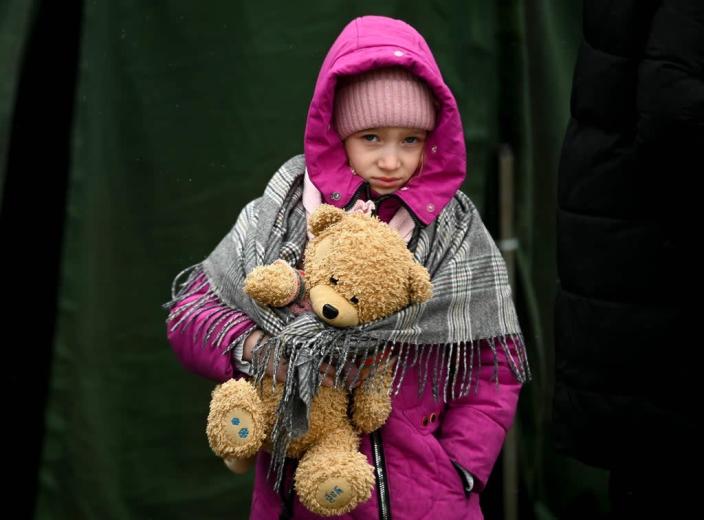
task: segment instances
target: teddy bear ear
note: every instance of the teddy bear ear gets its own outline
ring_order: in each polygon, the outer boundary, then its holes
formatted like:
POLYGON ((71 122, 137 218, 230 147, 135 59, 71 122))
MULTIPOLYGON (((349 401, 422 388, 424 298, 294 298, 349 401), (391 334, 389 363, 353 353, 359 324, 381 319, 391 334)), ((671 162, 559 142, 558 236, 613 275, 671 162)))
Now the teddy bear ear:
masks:
POLYGON ((430 276, 426 268, 417 262, 414 262, 409 270, 409 287, 410 299, 412 303, 420 303, 432 299, 432 284, 430 280, 430 276))
POLYGON ((345 211, 332 205, 326 204, 321 204, 312 214, 309 220, 309 228, 312 234, 316 236, 330 226, 342 220, 346 214, 345 211))

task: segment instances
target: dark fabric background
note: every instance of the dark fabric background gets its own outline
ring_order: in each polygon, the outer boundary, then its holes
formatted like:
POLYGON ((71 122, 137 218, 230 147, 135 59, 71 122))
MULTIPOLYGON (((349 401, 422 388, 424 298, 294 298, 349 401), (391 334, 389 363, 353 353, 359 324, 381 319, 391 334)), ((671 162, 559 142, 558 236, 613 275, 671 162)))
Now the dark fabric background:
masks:
MULTIPOLYGON (((330 44, 348 20, 363 14, 381 14, 407 20, 425 36, 459 104, 467 138, 469 168, 464 190, 477 204, 491 232, 497 237, 497 156, 499 144, 509 143, 516 156, 518 255, 517 303, 528 343, 535 381, 526 387, 519 408, 521 518, 551 518, 577 509, 592 518, 603 508, 604 476, 551 452, 549 426, 552 368, 551 306, 555 288, 554 245, 555 183, 559 150, 567 120, 570 83, 580 32, 580 6, 554 1, 343 2, 318 0, 299 5, 283 2, 170 2, 1 0, 0 8, 0 225, 6 308, 2 315, 5 326, 5 351, 9 357, 6 394, 12 421, 10 458, 17 476, 15 497, 19 510, 43 518, 247 518, 252 477, 232 477, 208 448, 204 425, 213 384, 184 371, 166 343, 163 303, 169 299, 171 279, 183 268, 203 259, 231 226, 244 203, 259 195, 273 172, 290 157, 301 152, 305 118, 319 67, 330 44)), ((501 460, 481 501, 488 518, 501 518, 501 460)))

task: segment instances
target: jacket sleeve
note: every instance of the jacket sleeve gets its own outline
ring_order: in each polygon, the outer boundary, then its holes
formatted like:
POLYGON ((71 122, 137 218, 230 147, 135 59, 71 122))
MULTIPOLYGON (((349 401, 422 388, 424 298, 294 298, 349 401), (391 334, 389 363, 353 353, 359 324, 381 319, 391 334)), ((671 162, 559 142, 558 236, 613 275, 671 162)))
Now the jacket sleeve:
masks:
POLYGON ((167 338, 177 357, 186 370, 201 376, 220 383, 233 378, 237 379, 248 375, 243 366, 239 364, 237 356, 241 359, 243 343, 246 338, 256 327, 255 322, 242 312, 231 308, 222 303, 217 296, 212 293, 205 274, 201 273, 184 291, 185 296, 172 306, 166 322, 167 338))
MULTIPOLYGON (((498 386, 495 377, 494 355, 486 340, 482 340, 480 349, 481 369, 475 361, 474 371, 478 374, 478 388, 476 392, 474 379, 468 395, 458 398, 447 403, 438 436, 438 440, 455 466, 467 492, 467 479, 462 470, 467 471, 474 477, 474 489, 480 491, 484 489, 504 442, 507 433, 513 422, 522 385, 513 374, 503 349, 497 347, 498 369, 498 386)), ((506 341, 514 360, 518 359, 515 342, 507 336, 506 341)))

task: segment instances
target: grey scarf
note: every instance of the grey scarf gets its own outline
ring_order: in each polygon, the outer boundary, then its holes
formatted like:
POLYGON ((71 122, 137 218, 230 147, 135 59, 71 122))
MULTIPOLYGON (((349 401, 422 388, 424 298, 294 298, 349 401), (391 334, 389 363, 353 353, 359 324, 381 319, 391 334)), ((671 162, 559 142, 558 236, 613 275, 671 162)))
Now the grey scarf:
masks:
MULTIPOLYGON (((427 379, 432 376, 433 398, 446 400, 466 395, 471 389, 473 364, 479 359, 478 341, 484 339, 494 356, 494 376, 497 383, 498 366, 497 349, 502 349, 516 378, 523 383, 531 377, 521 331, 512 300, 504 261, 471 200, 459 190, 434 222, 418 231, 412 246, 415 258, 429 270, 434 294, 430 301, 410 306, 387 318, 349 329, 337 329, 326 324, 310 312, 295 316, 286 308, 262 308, 242 290, 244 277, 257 266, 270 264, 281 257, 295 268, 301 259, 307 240, 306 213, 302 203, 304 156, 298 155, 287 161, 275 174, 262 195, 244 207, 231 230, 204 261, 182 271, 173 282, 171 301, 163 306, 168 308, 198 289, 192 282, 204 272, 211 289, 203 298, 178 311, 183 313, 177 325, 184 324, 206 305, 224 303, 228 308, 210 328, 209 333, 220 323, 226 322, 218 342, 228 330, 243 320, 242 311, 271 337, 255 345, 253 364, 256 383, 261 384, 270 355, 277 364, 283 355, 289 362, 283 397, 271 437, 273 448, 270 470, 276 473, 275 490, 281 482, 283 464, 290 441, 307 432, 310 404, 320 383, 319 365, 325 360, 337 367, 336 384, 343 386, 347 373, 343 374, 344 362, 358 355, 365 357, 385 352, 392 347, 397 355, 392 396, 398 393, 408 367, 418 364, 420 373, 419 396, 424 390, 427 379), (506 337, 511 337, 518 348, 515 356, 508 347, 506 337), (189 277, 176 292, 177 280, 187 273, 189 277), (431 357, 435 366, 428 366, 431 357), (438 355, 430 356, 434 348, 438 355)), ((382 364, 373 367, 367 385, 377 372, 382 373, 391 356, 382 356, 382 364)), ((247 334, 242 334, 226 351, 233 349, 247 334)))

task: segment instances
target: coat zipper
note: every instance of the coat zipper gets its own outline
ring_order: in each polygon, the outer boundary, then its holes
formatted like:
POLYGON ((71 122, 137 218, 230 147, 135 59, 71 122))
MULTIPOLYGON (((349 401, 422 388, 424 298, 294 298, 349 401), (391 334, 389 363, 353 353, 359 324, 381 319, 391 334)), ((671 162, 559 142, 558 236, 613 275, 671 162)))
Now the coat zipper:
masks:
POLYGON ((388 485, 382 440, 381 435, 381 430, 378 429, 370 434, 370 438, 374 463, 377 482, 377 492, 379 507, 379 520, 391 520, 391 514, 388 485))
POLYGON ((283 469, 284 475, 280 490, 280 494, 282 510, 278 520, 289 520, 293 518, 293 497, 294 487, 293 478, 289 482, 288 473, 288 467, 292 465, 294 473, 298 462, 296 461, 291 461, 287 458, 284 462, 284 467, 283 469), (288 490, 286 485, 288 482, 288 490))

